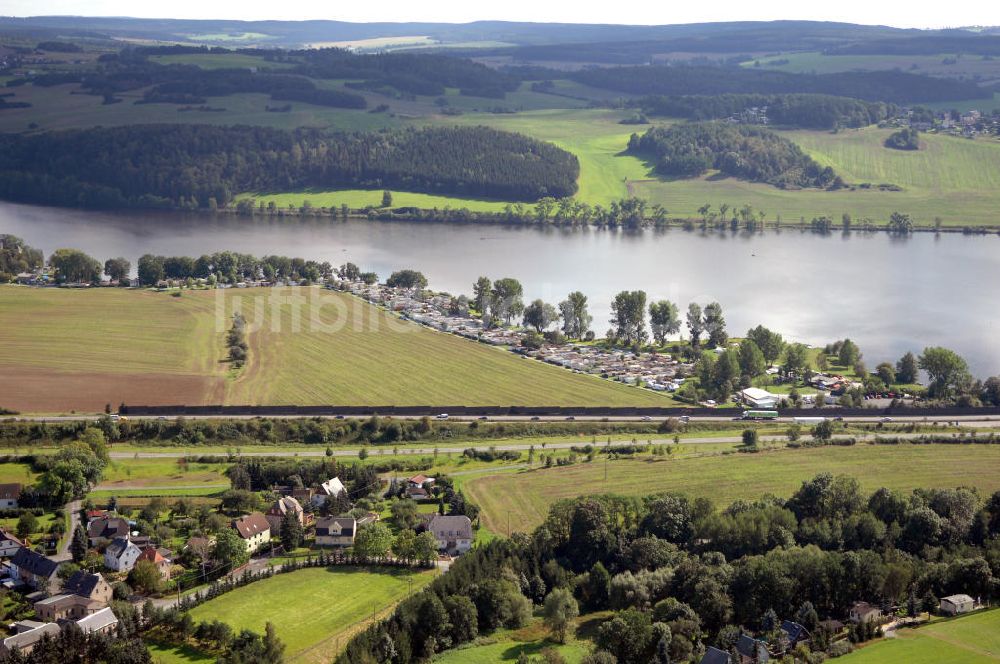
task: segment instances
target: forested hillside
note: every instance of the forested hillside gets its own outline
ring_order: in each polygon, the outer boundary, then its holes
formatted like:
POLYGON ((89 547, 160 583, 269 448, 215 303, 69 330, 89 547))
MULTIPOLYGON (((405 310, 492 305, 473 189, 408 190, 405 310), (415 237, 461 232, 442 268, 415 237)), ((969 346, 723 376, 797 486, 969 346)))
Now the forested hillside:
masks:
POLYGON ((828 187, 837 183, 837 177, 830 167, 823 168, 791 141, 768 130, 758 127, 717 123, 691 123, 650 129, 643 136, 633 135, 629 143, 629 152, 654 156, 656 163, 656 170, 663 175, 682 178, 698 176, 713 168, 727 175, 747 180, 768 183, 781 187, 828 187))
POLYGON ((566 197, 575 194, 579 165, 575 156, 549 144, 517 134, 482 127, 414 129, 402 131, 326 135, 317 130, 286 131, 256 127, 219 127, 199 125, 142 125, 30 135, 0 135, 0 197, 13 200, 82 207, 221 207, 242 191, 283 190, 311 187, 395 188, 407 191, 488 197, 504 200, 531 201, 544 196, 566 197))
POLYGON ((644 98, 639 103, 647 114, 686 118, 697 121, 729 118, 753 107, 767 107, 767 117, 770 123, 784 126, 815 129, 831 129, 838 126, 851 127, 863 127, 883 121, 897 110, 895 105, 834 96, 815 94, 786 94, 772 95, 750 94, 726 94, 714 96, 656 96, 644 98))
POLYGON ((730 93, 754 94, 813 93, 895 103, 925 102, 976 99, 989 96, 983 89, 971 82, 935 78, 897 71, 855 72, 816 75, 747 68, 698 66, 641 66, 631 67, 584 69, 571 75, 574 80, 592 86, 639 95, 716 95, 730 93))

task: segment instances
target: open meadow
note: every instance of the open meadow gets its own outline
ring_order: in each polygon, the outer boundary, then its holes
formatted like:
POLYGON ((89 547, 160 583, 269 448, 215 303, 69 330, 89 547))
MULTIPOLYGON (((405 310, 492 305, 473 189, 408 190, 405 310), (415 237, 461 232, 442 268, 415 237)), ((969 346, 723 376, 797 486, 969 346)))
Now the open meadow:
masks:
POLYGON ((843 658, 844 664, 938 664, 944 662, 951 664, 994 664, 1000 661, 1000 610, 995 609, 950 619, 936 620, 919 628, 897 630, 895 638, 876 641, 843 658))
POLYGON ((720 508, 737 499, 754 499, 768 493, 783 497, 792 493, 804 481, 823 471, 856 477, 867 492, 884 486, 907 491, 916 488, 975 486, 986 496, 1000 488, 1000 475, 995 471, 1000 463, 1000 445, 876 445, 860 444, 853 446, 831 446, 797 449, 782 449, 754 454, 725 454, 676 459, 646 456, 608 461, 600 457, 593 462, 561 467, 535 469, 475 478, 462 484, 467 495, 482 508, 481 517, 484 526, 493 532, 506 533, 508 519, 514 531, 529 532, 544 521, 550 506, 560 499, 604 493, 640 496, 660 492, 678 492, 710 499, 720 508))
POLYGON ((0 386, 0 406, 23 412, 101 412, 107 404, 172 404, 507 405, 673 405, 666 396, 520 358, 512 353, 406 322, 349 295, 316 289, 232 289, 225 291, 184 291, 179 298, 167 293, 111 289, 77 290, 0 287, 0 369, 10 378, 0 386), (249 361, 239 372, 233 372, 225 361, 224 332, 237 300, 251 325, 249 361), (216 297, 224 310, 221 322, 216 322, 216 297), (318 308, 306 308, 308 296, 323 304, 318 308))
POLYGON ((250 629, 263 634, 266 622, 273 622, 278 636, 286 644, 286 658, 291 663, 329 662, 333 654, 374 615, 382 616, 411 591, 416 592, 434 578, 435 571, 419 572, 405 569, 343 568, 310 568, 277 575, 232 591, 198 606, 189 612, 195 621, 222 620, 237 630, 250 629))

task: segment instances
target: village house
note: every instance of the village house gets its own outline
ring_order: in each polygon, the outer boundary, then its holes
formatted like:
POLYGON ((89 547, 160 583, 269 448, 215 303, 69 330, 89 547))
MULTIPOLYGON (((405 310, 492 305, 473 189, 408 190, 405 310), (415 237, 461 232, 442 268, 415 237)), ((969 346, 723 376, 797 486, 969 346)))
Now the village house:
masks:
POLYGON ((93 549, 103 544, 119 538, 129 539, 130 535, 130 528, 128 522, 123 518, 118 517, 102 516, 91 520, 87 526, 89 543, 93 549))
POLYGON ((88 573, 82 570, 76 572, 64 583, 63 592, 70 593, 101 602, 109 605, 113 596, 113 589, 101 573, 88 573))
POLYGON ((881 609, 864 601, 857 601, 850 606, 849 617, 850 621, 855 623, 870 622, 880 622, 883 617, 883 613, 881 609))
POLYGON ((157 549, 155 546, 149 545, 143 549, 136 562, 145 560, 153 563, 158 570, 162 579, 167 580, 171 579, 171 574, 172 562, 169 550, 165 549, 157 549))
POLYGON ((408 498, 415 500, 425 499, 430 497, 430 489, 434 486, 435 478, 426 476, 421 473, 412 477, 408 478, 405 493, 408 498))
POLYGON ((329 497, 334 497, 338 496, 342 493, 346 493, 346 488, 338 477, 334 477, 320 484, 316 490, 312 500, 314 507, 319 507, 323 505, 329 497))
POLYGON ((17 582, 27 585, 33 589, 48 592, 53 592, 59 582, 56 575, 59 567, 59 563, 25 547, 21 547, 11 559, 11 576, 17 582))
POLYGON ((729 653, 714 647, 708 646, 700 661, 700 664, 731 664, 731 657, 729 653))
POLYGON ((14 556, 24 545, 22 541, 12 534, 0 529, 0 558, 9 558, 14 556))
POLYGON ((119 620, 110 607, 106 607, 94 613, 76 621, 77 627, 85 634, 113 634, 118 624, 119 620))
POLYGON ((975 610, 976 602, 971 596, 965 594, 957 594, 940 599, 939 610, 941 614, 954 616, 975 610))
POLYGON ((249 553, 254 553, 271 539, 271 527, 266 517, 261 512, 255 512, 233 521, 232 526, 237 533, 244 542, 249 553))
POLYGON ((294 498, 290 496, 285 496, 278 499, 271 507, 266 515, 266 519, 269 525, 272 533, 280 533, 281 524, 286 514, 290 512, 294 514, 300 524, 304 523, 304 512, 300 503, 294 498))
POLYGON ((88 616, 106 607, 108 604, 77 595, 64 593, 52 596, 34 603, 35 614, 42 620, 52 622, 63 620, 76 620, 88 616))
POLYGON ((769 661, 770 657, 767 647, 767 643, 761 640, 756 639, 746 634, 741 634, 735 646, 735 648, 740 658, 740 664, 762 664, 769 661))
POLYGON ((142 551, 132 542, 126 538, 116 538, 106 547, 104 555, 104 563, 106 568, 119 572, 128 572, 132 570, 142 551))
POLYGON ((0 645, 0 655, 5 656, 9 655, 14 652, 17 652, 24 656, 30 655, 36 644, 47 634, 51 638, 55 638, 60 632, 59 626, 55 623, 44 623, 26 631, 20 632, 12 636, 5 638, 0 645))
POLYGON ((793 648, 800 643, 807 643, 810 639, 810 633, 804 626, 796 622, 785 620, 781 624, 780 628, 789 642, 789 647, 793 648))
POLYGON ((22 489, 22 485, 18 483, 6 483, 0 485, 0 508, 7 509, 14 509, 18 508, 22 489))
POLYGON ((461 515, 451 515, 447 516, 435 515, 427 525, 427 530, 432 533, 437 541, 439 550, 444 551, 452 555, 464 553, 471 549, 473 537, 471 520, 467 516, 461 515))
POLYGON ((357 528, 357 520, 353 517, 347 516, 320 518, 316 523, 315 534, 316 546, 349 547, 353 545, 357 528))

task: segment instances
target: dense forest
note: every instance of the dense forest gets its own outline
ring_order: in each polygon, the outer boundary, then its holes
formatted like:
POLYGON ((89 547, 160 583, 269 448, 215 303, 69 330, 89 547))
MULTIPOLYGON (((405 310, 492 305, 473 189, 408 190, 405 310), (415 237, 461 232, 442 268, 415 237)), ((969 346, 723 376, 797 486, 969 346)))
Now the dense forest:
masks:
POLYGON ((757 182, 764 182, 780 187, 827 187, 840 185, 839 179, 830 167, 823 168, 791 141, 771 131, 760 127, 712 122, 690 123, 649 129, 641 137, 633 133, 628 149, 633 153, 655 158, 657 172, 667 176, 686 178, 699 176, 714 168, 729 176, 757 182))
POLYGON ((642 98, 638 103, 646 114, 679 117, 700 121, 726 118, 737 115, 749 108, 767 108, 766 115, 770 124, 813 129, 831 129, 837 127, 862 127, 881 122, 897 112, 896 107, 891 104, 818 94, 780 94, 772 95, 750 94, 725 94, 712 96, 701 95, 689 96, 657 96, 642 98))
POLYGON ((962 31, 949 34, 936 34, 864 40, 825 49, 825 53, 831 55, 917 55, 966 54, 993 56, 1000 55, 1000 35, 977 35, 962 31))
POLYGON ((519 83, 517 79, 481 64, 469 60, 441 55, 392 53, 386 54, 358 55, 339 49, 322 49, 292 52, 305 62, 296 68, 297 72, 319 79, 349 79, 353 81, 350 85, 362 89, 378 89, 386 86, 411 95, 442 96, 448 88, 457 88, 465 95, 503 99, 506 93, 517 89, 519 83))
MULTIPOLYGON (((668 493, 639 497, 600 495, 560 501, 552 507, 545 522, 531 534, 516 534, 509 540, 496 540, 463 556, 423 592, 402 602, 389 619, 356 636, 337 660, 339 664, 427 662, 435 653, 504 627, 522 627, 535 605, 548 605, 553 594, 567 595, 581 613, 610 610, 611 614, 596 631, 596 646, 615 658, 593 655, 585 661, 643 664, 650 662, 697 662, 709 644, 729 653, 741 635, 753 636, 775 657, 792 651, 778 627, 781 620, 797 620, 813 634, 806 652, 796 649, 795 661, 817 662, 850 649, 848 641, 834 642, 821 620, 846 620, 849 606, 856 600, 913 613, 936 609, 938 598, 958 592, 987 599, 1000 595, 1000 492, 985 498, 974 489, 918 489, 909 494, 884 488, 866 494, 854 478, 826 473, 805 482, 787 499, 767 495, 756 501, 740 500, 719 511, 708 499, 668 493)), ((863 640, 869 635, 854 630, 850 641, 863 640)))
POLYGON ((287 131, 260 127, 219 127, 199 125, 137 125, 30 135, 0 135, 0 198, 65 206, 98 207, 207 207, 227 205, 239 192, 342 187, 386 188, 441 194, 477 196, 516 201, 533 201, 545 196, 562 197, 574 195, 580 167, 575 156, 552 145, 521 135, 483 127, 411 129, 396 131, 328 135, 313 129, 287 131))
POLYGON ((584 69, 570 75, 574 80, 591 86, 639 95, 716 95, 729 93, 752 94, 812 93, 902 104, 920 101, 929 102, 987 98, 988 93, 972 82, 935 78, 897 71, 851 72, 828 74, 798 74, 772 70, 734 67, 688 66, 642 66, 636 67, 602 68, 584 69))

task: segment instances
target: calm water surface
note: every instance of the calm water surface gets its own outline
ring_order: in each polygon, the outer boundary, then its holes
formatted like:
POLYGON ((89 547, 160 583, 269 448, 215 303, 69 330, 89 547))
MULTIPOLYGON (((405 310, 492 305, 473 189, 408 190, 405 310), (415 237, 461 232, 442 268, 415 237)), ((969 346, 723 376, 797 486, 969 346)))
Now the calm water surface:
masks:
POLYGON ((685 309, 689 301, 722 303, 730 334, 740 335, 758 322, 781 331, 788 339, 821 344, 847 335, 859 343, 869 366, 928 345, 946 345, 965 355, 977 376, 1000 374, 1000 317, 993 279, 1000 271, 1000 237, 920 234, 902 240, 883 233, 820 236, 789 230, 752 235, 685 232, 680 230, 639 232, 430 223, 335 221, 325 219, 254 221, 230 217, 165 213, 101 213, 0 203, 0 232, 17 235, 48 253, 60 247, 77 247, 100 259, 123 255, 135 265, 141 253, 196 256, 225 249, 258 255, 284 254, 340 264, 349 260, 384 277, 402 266, 422 270, 435 290, 469 293, 477 276, 514 277, 524 283, 526 300, 540 297, 555 304, 573 289, 588 294, 597 332, 605 333, 612 295, 623 289, 644 289, 651 298, 669 298, 685 309))

